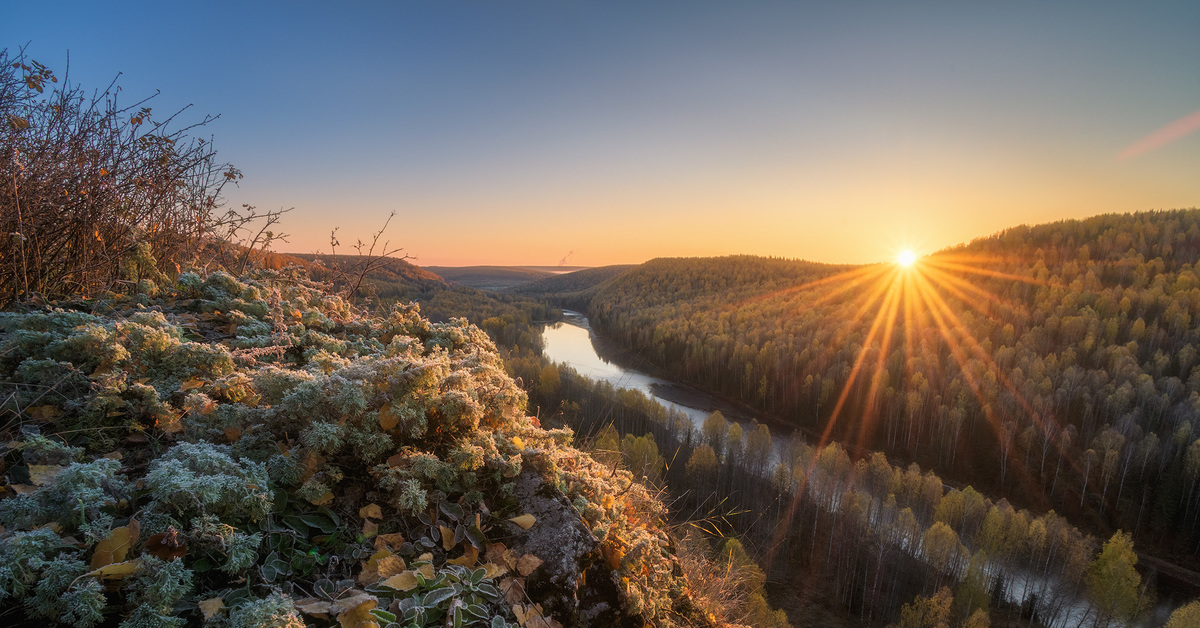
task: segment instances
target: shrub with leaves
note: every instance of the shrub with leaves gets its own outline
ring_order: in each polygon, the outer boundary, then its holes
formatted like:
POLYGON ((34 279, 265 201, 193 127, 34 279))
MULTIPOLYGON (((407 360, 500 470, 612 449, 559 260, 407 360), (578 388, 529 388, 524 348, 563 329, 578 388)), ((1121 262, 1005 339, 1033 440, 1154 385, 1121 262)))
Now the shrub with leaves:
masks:
POLYGON ((526 577, 548 567, 534 554, 520 553, 512 533, 536 525, 514 494, 516 476, 535 470, 552 492, 565 497, 598 540, 621 614, 657 625, 680 624, 679 602, 686 593, 661 522, 664 507, 624 470, 612 470, 571 447, 570 430, 543 430, 524 412, 525 394, 505 373, 494 346, 483 332, 461 320, 432 324, 411 304, 375 317, 355 310, 293 270, 245 275, 182 273, 157 291, 85 304, 90 313, 48 306, 0 315, 0 383, 12 389, 2 408, 15 418, 0 437, 8 495, 0 505, 0 616, 10 621, 50 616, 71 625, 90 626, 117 616, 125 627, 207 621, 237 626, 268 625, 419 626, 552 626, 560 624, 524 587, 526 577))

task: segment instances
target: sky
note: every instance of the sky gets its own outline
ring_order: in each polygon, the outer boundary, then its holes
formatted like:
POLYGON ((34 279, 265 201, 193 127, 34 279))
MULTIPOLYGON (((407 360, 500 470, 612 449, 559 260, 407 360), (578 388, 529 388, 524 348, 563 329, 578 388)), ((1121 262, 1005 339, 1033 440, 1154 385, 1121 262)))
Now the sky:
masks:
POLYGON ((660 256, 768 255, 835 263, 868 263, 893 259, 902 248, 927 253, 1014 226, 1110 213, 1200 206, 1200 2, 669 2, 665 1, 207 2, 5 2, 0 47, 20 48, 57 71, 83 86, 104 87, 119 71, 122 99, 162 92, 152 103, 158 116, 192 104, 183 117, 221 114, 207 129, 220 155, 246 175, 225 200, 266 209, 294 208, 283 222, 286 252, 329 252, 329 232, 336 227, 342 245, 368 238, 396 211, 385 238, 421 265, 597 265, 640 262, 660 256))

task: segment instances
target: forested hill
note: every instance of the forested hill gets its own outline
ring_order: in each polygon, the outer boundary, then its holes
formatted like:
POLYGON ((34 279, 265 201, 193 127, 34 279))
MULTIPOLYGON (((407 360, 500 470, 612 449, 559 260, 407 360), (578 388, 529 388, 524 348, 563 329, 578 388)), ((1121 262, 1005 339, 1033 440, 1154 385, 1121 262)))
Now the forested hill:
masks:
POLYGON ((1010 230, 923 258, 910 270, 892 264, 846 267, 749 257, 654 260, 599 287, 588 305, 592 326, 679 378, 740 400, 815 433, 935 468, 944 477, 966 482, 1036 508, 1054 508, 1101 535, 1118 528, 1134 531, 1141 546, 1189 563, 1200 540, 1200 370, 1194 369, 1200 347, 1200 279, 1194 266, 1200 251, 1200 210, 1109 215, 1010 230))
POLYGON ((637 267, 633 265, 612 265, 603 267, 589 268, 547 277, 508 289, 512 293, 537 298, 551 298, 558 304, 568 308, 585 309, 598 288, 603 284, 637 267))

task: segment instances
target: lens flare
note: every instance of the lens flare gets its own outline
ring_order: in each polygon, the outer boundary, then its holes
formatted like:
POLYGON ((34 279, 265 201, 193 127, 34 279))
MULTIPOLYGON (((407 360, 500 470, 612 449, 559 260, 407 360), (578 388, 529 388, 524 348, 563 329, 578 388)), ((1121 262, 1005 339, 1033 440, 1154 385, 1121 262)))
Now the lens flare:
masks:
POLYGON ((900 266, 907 267, 911 267, 916 262, 917 258, 916 254, 909 250, 905 250, 900 252, 897 258, 897 262, 900 266))

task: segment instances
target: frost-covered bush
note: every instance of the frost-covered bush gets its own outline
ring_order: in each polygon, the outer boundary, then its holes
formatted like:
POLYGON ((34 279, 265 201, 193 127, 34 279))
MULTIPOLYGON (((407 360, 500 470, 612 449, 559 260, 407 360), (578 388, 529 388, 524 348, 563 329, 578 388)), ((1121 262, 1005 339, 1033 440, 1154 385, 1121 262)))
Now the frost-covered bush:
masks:
POLYGON ((305 624, 299 615, 292 600, 287 596, 280 593, 273 593, 268 597, 247 602, 240 605, 231 610, 229 616, 229 628, 302 628, 305 624))
POLYGON ((73 463, 59 471, 50 483, 30 493, 0 501, 0 524, 12 529, 25 530, 55 522, 66 532, 81 532, 98 541, 110 529, 113 519, 111 512, 119 500, 128 498, 131 488, 127 480, 118 474, 121 464, 115 460, 103 458, 89 463, 73 463))
POLYGON ((152 499, 151 508, 182 518, 188 515, 214 515, 224 520, 237 522, 256 521, 270 513, 271 502, 265 465, 251 461, 235 461, 229 446, 206 443, 182 443, 173 447, 151 464, 145 482, 152 499))
MULTIPOLYGON (((210 621, 234 626, 299 626, 327 600, 379 599, 381 613, 390 599, 378 588, 380 560, 432 575, 449 573, 450 560, 485 562, 486 536, 523 510, 515 500, 513 478, 531 467, 569 497, 598 538, 621 547, 622 600, 651 623, 668 616, 671 569, 662 531, 649 526, 663 511, 625 472, 601 466, 570 447, 571 432, 542 430, 524 413, 525 393, 506 373, 494 346, 482 331, 462 320, 432 324, 415 305, 401 305, 380 316, 368 316, 298 275, 276 283, 268 272, 249 277, 184 272, 174 284, 155 280, 155 290, 132 298, 111 295, 102 315, 56 310, 0 315, 0 381, 23 395, 55 389, 32 418, 49 437, 20 434, 21 448, 3 455, 8 468, 35 470, 42 485, 0 503, 0 605, 19 600, 26 617, 48 617, 72 625, 171 626, 202 621, 199 601, 222 597, 227 607, 210 621), (428 522, 437 513, 454 513, 455 521, 428 522), (295 602, 280 590, 319 597, 295 602), (640 512, 636 525, 623 516, 630 507, 640 512)), ((26 409, 33 397, 14 397, 26 409)))

